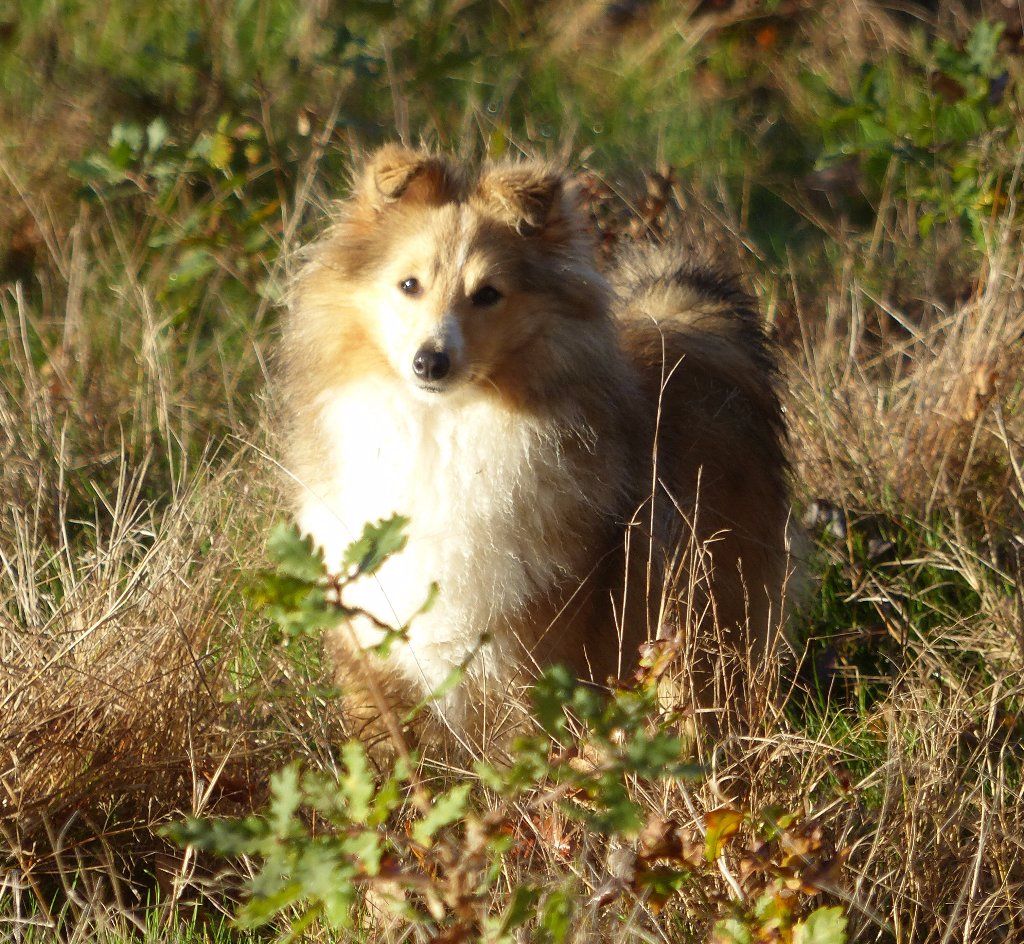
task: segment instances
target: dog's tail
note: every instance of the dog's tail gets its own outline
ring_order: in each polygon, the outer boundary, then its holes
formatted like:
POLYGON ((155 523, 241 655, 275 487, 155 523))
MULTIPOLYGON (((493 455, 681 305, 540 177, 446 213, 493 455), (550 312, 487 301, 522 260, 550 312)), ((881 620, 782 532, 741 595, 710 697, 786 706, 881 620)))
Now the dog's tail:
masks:
POLYGON ((672 372, 699 373, 709 401, 724 397, 738 407, 737 399, 746 405, 740 411, 750 411, 750 426, 771 464, 781 469, 784 465, 784 426, 779 398, 777 361, 754 298, 744 290, 738 279, 713 261, 697 255, 684 242, 636 243, 619 255, 612 276, 617 298, 616 309, 626 350, 645 374, 666 384, 672 372))
POLYGON ((635 368, 646 402, 656 406, 654 449, 657 479, 652 510, 678 522, 680 554, 670 572, 668 597, 680 600, 681 626, 704 626, 691 638, 681 690, 695 693, 699 704, 729 704, 739 717, 762 710, 775 688, 774 660, 788 606, 786 532, 789 511, 786 443, 775 356, 753 298, 721 268, 679 243, 639 245, 620 258, 614 279, 617 291, 616 315, 624 352, 635 368), (712 603, 703 611, 688 601, 701 600, 704 592, 712 603), (692 616, 702 612, 710 614, 710 624, 692 616))

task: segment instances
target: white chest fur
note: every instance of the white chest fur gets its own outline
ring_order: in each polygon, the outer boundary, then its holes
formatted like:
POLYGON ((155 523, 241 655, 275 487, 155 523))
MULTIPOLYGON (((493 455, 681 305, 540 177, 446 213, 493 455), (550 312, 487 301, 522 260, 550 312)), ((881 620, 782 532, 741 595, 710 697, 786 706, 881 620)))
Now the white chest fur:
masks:
MULTIPOLYGON (((434 607, 412 620, 408 645, 397 647, 392 656, 408 679, 433 692, 478 645, 484 632, 492 639, 474 658, 469 671, 499 683, 527 660, 532 641, 515 637, 512 628, 531 603, 561 583, 579 580, 588 538, 615 488, 593 472, 597 458, 582 446, 588 440, 583 424, 534 420, 469 392, 423 402, 397 383, 374 380, 327 392, 320 398, 317 437, 322 473, 308 488, 299 508, 299 525, 323 547, 329 567, 338 568, 343 551, 367 523, 398 513, 409 517, 407 548, 392 557, 374 577, 364 578, 349 588, 345 600, 393 626, 404 624, 419 610, 435 580, 441 589, 434 607)), ((355 627, 363 646, 375 643, 380 634, 367 623, 355 627)))

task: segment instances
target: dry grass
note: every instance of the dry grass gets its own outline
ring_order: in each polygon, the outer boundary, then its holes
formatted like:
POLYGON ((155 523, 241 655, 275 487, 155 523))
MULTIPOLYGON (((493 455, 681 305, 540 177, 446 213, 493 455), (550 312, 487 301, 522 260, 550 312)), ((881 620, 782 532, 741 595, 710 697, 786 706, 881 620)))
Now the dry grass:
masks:
POLYGON ((47 834, 55 829, 74 838, 135 833, 189 800, 200 789, 194 778, 212 772, 231 747, 252 740, 243 714, 232 720, 222 700, 238 658, 245 650, 236 585, 259 543, 247 534, 264 498, 246 450, 238 450, 228 461, 171 468, 172 498, 159 504, 145 496, 158 459, 152 446, 132 457, 130 431, 115 453, 90 457, 103 474, 82 482, 75 427, 90 418, 70 415, 55 388, 72 379, 58 376, 51 359, 37 369, 27 343, 33 333, 22 297, 14 292, 2 301, 6 318, 4 340, 16 370, 8 376, 0 403, 5 460, 0 485, 3 502, 0 554, 4 582, 0 594, 0 742, 3 746, 0 811, 4 832, 24 871, 53 871, 47 834), (82 491, 92 491, 92 515, 84 521, 69 510, 88 500, 82 491))
MULTIPOLYGON (((1020 511, 1023 277, 1010 233, 1004 233, 972 297, 880 350, 874 350, 861 313, 872 304, 855 283, 843 280, 821 300, 827 319, 804 311, 801 344, 788 352, 789 406, 799 492, 826 497, 851 513, 877 511, 922 526, 942 521, 942 535, 918 548, 918 556, 863 569, 852 580, 851 596, 876 608, 880 631, 898 641, 901 666, 887 678, 885 694, 858 710, 840 699, 809 723, 805 714, 767 718, 762 730, 709 748, 714 777, 685 795, 670 790, 645 797, 651 811, 699 831, 704 813, 729 801, 755 810, 773 804, 812 815, 833 847, 847 851, 844 879, 834 891, 849 904, 856 940, 1009 941, 1024 930, 1019 722, 1021 651, 1016 535, 1006 527, 1020 511), (927 633, 909 607, 920 585, 911 572, 925 565, 974 590, 977 603, 968 611, 937 606, 927 633)), ((171 497, 157 503, 143 497, 155 458, 107 457, 108 491, 97 499, 92 521, 72 520, 64 510, 75 501, 68 417, 57 410, 41 369, 19 353, 32 330, 22 299, 12 293, 5 302, 8 347, 20 373, 4 390, 4 502, 2 663, 3 827, 12 859, 29 881, 46 888, 57 862, 88 861, 96 836, 123 857, 126 837, 153 852, 152 828, 170 815, 213 809, 238 810, 259 799, 264 773, 278 758, 297 751, 319 765, 329 761, 330 734, 318 732, 315 706, 298 718, 294 694, 277 711, 256 700, 224 703, 253 679, 264 691, 275 686, 237 585, 260 561, 260 536, 272 514, 274 491, 260 450, 233 448, 228 456, 173 470, 171 497)), ((584 882, 596 890, 606 877, 604 860, 571 825, 552 819, 526 868, 564 869, 566 849, 585 864, 584 882)), ((822 552, 843 567, 863 567, 851 545, 849 541, 828 543, 822 552)), ((90 927, 111 909, 112 882, 94 893, 90 927)), ((696 935, 705 918, 698 905, 676 917, 696 935)), ((660 927, 641 908, 625 927, 660 927)))
MULTIPOLYGON (((845 279, 827 300, 828 316, 791 356, 791 414, 799 486, 806 496, 826 496, 854 516, 870 512, 893 516, 919 535, 913 553, 866 567, 853 549, 853 526, 828 552, 839 565, 851 571, 849 602, 865 601, 876 614, 872 631, 896 642, 899 671, 886 680, 886 695, 868 710, 838 718, 824 723, 817 737, 841 748, 830 757, 820 743, 802 745, 809 755, 800 781, 814 783, 813 771, 846 764, 844 744, 872 744, 872 766, 847 797, 834 799, 822 812, 842 844, 849 847, 854 898, 890 928, 883 940, 1014 941, 1022 932, 1022 819, 1019 717, 1022 667, 1020 519, 1024 490, 1020 469, 1024 434, 1020 405, 1024 368, 1024 280, 1018 227, 996 227, 993 247, 968 298, 947 311, 937 310, 919 324, 845 279), (926 567, 937 582, 972 590, 968 605, 922 597, 920 575, 926 567), (902 323, 896 338, 875 351, 865 337, 866 314, 902 323)), ((864 920, 864 940, 875 938, 864 920)))

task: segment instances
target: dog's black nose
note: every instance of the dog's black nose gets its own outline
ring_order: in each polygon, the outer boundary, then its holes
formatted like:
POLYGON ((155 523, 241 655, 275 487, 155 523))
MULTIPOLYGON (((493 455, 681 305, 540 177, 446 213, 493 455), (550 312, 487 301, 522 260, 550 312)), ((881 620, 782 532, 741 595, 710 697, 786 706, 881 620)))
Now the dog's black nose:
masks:
POLYGON ((413 368, 415 375, 422 380, 435 381, 443 379, 450 373, 451 363, 449 356, 444 352, 424 347, 419 350, 414 357, 413 368))

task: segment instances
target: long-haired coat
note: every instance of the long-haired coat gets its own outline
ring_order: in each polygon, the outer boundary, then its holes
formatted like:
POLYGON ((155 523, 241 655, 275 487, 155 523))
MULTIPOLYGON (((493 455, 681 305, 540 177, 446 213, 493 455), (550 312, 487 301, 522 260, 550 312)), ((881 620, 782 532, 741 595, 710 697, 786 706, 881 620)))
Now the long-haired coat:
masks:
POLYGON ((772 359, 752 299, 714 270, 691 262, 672 246, 639 247, 620 261, 610 283, 599 269, 572 183, 559 168, 532 162, 488 165, 475 174, 435 154, 388 145, 367 161, 336 222, 313 248, 296 280, 284 344, 291 425, 287 456, 298 523, 323 549, 332 568, 365 523, 399 513, 409 518, 408 544, 375 575, 351 586, 344 602, 372 614, 335 631, 336 659, 343 671, 382 636, 378 623, 402 626, 421 608, 435 581, 441 590, 432 608, 411 620, 408 639, 373 667, 377 688, 407 705, 424 700, 463 666, 465 680, 433 705, 434 716, 461 738, 476 738, 518 685, 546 664, 561 662, 600 684, 629 672, 645 639, 674 636, 694 703, 743 713, 764 696, 735 665, 766 665, 775 649, 786 565, 786 517, 784 437, 772 359))

